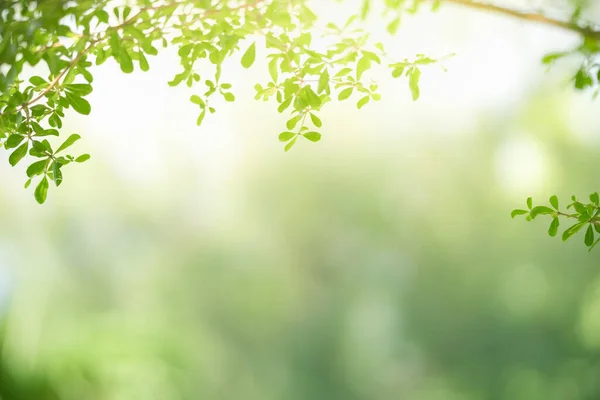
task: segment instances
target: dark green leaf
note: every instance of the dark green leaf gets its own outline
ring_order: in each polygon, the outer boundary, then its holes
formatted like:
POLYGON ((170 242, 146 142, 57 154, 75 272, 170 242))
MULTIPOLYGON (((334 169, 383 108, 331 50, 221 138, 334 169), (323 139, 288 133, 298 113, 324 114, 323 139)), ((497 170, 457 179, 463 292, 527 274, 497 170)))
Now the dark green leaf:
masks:
POLYGON ((37 186, 34 193, 34 196, 36 200, 39 204, 43 204, 46 201, 48 189, 49 186, 47 176, 44 176, 40 182, 37 186))
POLYGON ((60 168, 61 166, 58 162, 54 162, 52 165, 52 176, 55 183, 58 188, 62 182, 63 178, 62 173, 60 168))
POLYGON ((590 224, 587 229, 584 240, 585 245, 589 247, 593 245, 594 241, 594 230, 591 224, 590 224))
POLYGON ((9 162, 11 166, 15 166, 27 153, 29 144, 26 142, 21 145, 9 155, 9 162))
POLYGON ((562 236, 562 240, 565 241, 578 232, 586 223, 582 222, 573 225, 563 232, 562 236))
POLYGON ((15 148, 26 138, 24 137, 26 136, 13 134, 14 135, 10 135, 4 144, 7 149, 15 148))
POLYGON ((558 217, 554 217, 551 223, 548 231, 549 235, 553 237, 556 236, 559 226, 559 219, 558 217))
POLYGON ((42 174, 45 170, 49 160, 48 159, 39 161, 33 163, 28 167, 26 172, 28 177, 32 178, 31 177, 42 174))

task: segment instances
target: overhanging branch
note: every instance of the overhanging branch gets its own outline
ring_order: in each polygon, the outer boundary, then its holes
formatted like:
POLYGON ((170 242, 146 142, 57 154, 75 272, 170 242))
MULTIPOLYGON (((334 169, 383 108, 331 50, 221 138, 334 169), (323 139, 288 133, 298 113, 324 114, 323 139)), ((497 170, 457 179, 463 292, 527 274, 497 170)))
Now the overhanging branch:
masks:
POLYGON ((475 9, 509 16, 528 21, 535 22, 551 26, 556 27, 576 33, 588 38, 591 38, 600 40, 600 30, 595 29, 588 27, 579 25, 574 22, 567 21, 551 18, 539 13, 524 12, 492 4, 469 0, 443 0, 447 3, 450 3, 475 9))

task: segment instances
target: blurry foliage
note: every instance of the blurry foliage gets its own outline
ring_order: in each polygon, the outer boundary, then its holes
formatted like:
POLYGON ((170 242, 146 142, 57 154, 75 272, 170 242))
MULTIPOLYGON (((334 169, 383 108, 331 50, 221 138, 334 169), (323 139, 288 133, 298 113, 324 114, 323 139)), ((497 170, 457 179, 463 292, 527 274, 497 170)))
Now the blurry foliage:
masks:
MULTIPOLYGON (((238 203, 232 203, 218 216, 208 207, 186 208, 184 200, 154 204, 145 193, 116 180, 103 183, 121 194, 68 205, 23 226, 11 209, 27 206, 8 203, 0 211, 2 237, 14 247, 15 273, 19 279, 8 310, 3 362, 16 390, 1 394, 3 400, 27 398, 88 399, 324 399, 405 399, 425 400, 472 399, 533 400, 596 399, 600 397, 600 277, 595 260, 571 243, 560 249, 542 235, 531 238, 517 231, 502 212, 506 199, 490 162, 510 127, 494 124, 464 137, 435 141, 403 150, 395 148, 316 154, 278 162, 269 157, 243 168, 235 183, 238 203), (30 382, 45 382, 38 396, 30 382), (37 252, 23 251, 33 243, 37 252), (216 218, 214 227, 205 222, 216 218)), ((548 154, 567 171, 552 182, 552 191, 583 190, 599 178, 587 168, 597 161, 597 146, 578 144, 566 132, 564 104, 544 98, 544 113, 534 114, 528 106, 523 111, 528 134, 544 140, 548 154), (546 113, 552 115, 557 124, 547 126, 546 113)), ((184 173, 174 173, 160 190, 177 190, 192 198, 184 173)), ((535 219, 531 224, 542 233, 548 228, 535 219)))
MULTIPOLYGON (((420 98, 421 67, 442 62, 418 53, 413 60, 391 60, 381 43, 373 43, 369 33, 360 28, 360 21, 368 17, 376 6, 382 5, 382 19, 391 35, 396 33, 405 14, 413 14, 423 8, 438 9, 445 1, 401 0, 360 0, 361 5, 342 27, 319 19, 308 0, 269 1, 173 0, 141 0, 115 6, 107 0, 68 1, 64 0, 35 1, 19 0, 2 0, 0 18, 0 138, 2 146, 10 151, 9 162, 14 167, 29 155, 26 188, 35 180, 34 198, 40 203, 45 203, 51 181, 60 186, 63 180, 63 169, 67 164, 85 162, 91 157, 87 154, 73 156, 64 152, 80 138, 80 134, 72 134, 56 144, 51 143, 52 137, 61 136, 62 120, 68 109, 88 116, 92 105, 84 98, 92 92, 93 75, 89 68, 113 58, 124 73, 131 73, 137 68, 146 72, 150 67, 147 57, 158 54, 158 47, 177 46, 183 70, 170 81, 170 85, 202 86, 189 100, 199 107, 198 126, 210 114, 216 112, 212 102, 216 95, 228 102, 235 100, 231 85, 222 74, 222 63, 240 52, 242 68, 251 68, 257 57, 256 35, 262 36, 266 45, 270 83, 256 83, 256 100, 276 99, 278 113, 289 112, 289 117, 279 139, 287 152, 302 138, 314 143, 322 139, 320 109, 333 99, 344 101, 354 96, 358 110, 380 98, 378 83, 368 76, 377 65, 389 68, 393 77, 407 77, 413 100, 420 98), (27 67, 44 64, 47 72, 45 76, 33 75, 26 81, 27 67), (318 33, 330 41, 325 50, 314 46, 312 37, 318 33), (201 76, 198 66, 204 62, 214 66, 214 76, 201 76)), ((574 78, 574 86, 579 89, 597 88, 600 69, 598 61, 600 32, 585 19, 587 3, 578 1, 571 5, 568 18, 560 20, 469 0, 447 0, 446 2, 506 14, 571 30, 581 35, 582 44, 571 50, 550 54, 543 59, 547 65, 572 54, 582 58, 582 64, 574 78)))

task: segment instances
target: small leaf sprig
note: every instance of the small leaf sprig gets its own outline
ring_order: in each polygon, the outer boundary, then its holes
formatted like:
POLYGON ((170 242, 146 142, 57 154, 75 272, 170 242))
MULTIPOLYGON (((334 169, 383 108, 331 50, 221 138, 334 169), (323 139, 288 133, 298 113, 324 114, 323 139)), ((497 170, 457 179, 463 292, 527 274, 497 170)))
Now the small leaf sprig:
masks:
POLYGON ((566 209, 572 212, 561 212, 559 209, 559 201, 556 195, 551 196, 549 200, 550 207, 542 205, 534 206, 531 196, 526 200, 527 209, 516 209, 511 212, 511 217, 524 216, 527 221, 531 221, 540 215, 546 215, 551 216, 552 220, 548 230, 548 234, 553 237, 557 235, 560 224, 560 218, 567 219, 575 219, 577 222, 567 228, 562 234, 562 240, 566 241, 573 236, 585 228, 584 243, 591 251, 600 241, 600 237, 596 240, 595 235, 600 233, 600 198, 599 193, 595 192, 589 195, 589 203, 585 203, 578 200, 576 196, 571 197, 572 202, 567 205, 566 209))

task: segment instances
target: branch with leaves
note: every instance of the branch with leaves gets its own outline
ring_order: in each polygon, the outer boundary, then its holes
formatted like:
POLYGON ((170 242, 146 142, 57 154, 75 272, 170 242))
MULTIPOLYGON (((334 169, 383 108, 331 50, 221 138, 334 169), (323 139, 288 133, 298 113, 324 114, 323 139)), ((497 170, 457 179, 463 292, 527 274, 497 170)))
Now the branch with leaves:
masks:
POLYGON ((526 202, 527 210, 523 209, 514 209, 511 214, 512 218, 519 216, 525 216, 527 221, 531 221, 540 215, 546 215, 551 216, 552 220, 548 230, 548 234, 553 237, 557 235, 560 224, 560 219, 573 219, 577 221, 566 229, 561 235, 564 242, 585 228, 584 243, 591 251, 600 241, 600 237, 595 240, 595 233, 600 234, 600 197, 596 191, 589 196, 590 203, 583 203, 577 200, 576 196, 571 197, 572 202, 566 206, 566 210, 572 209, 572 212, 561 212, 559 208, 559 198, 555 195, 551 196, 549 200, 550 207, 542 205, 534 206, 532 198, 528 198, 526 202))
MULTIPOLYGON (((441 66, 445 57, 436 59, 417 53, 413 59, 395 60, 361 28, 361 22, 373 14, 375 0, 362 0, 360 8, 341 26, 320 19, 313 11, 309 0, 138 0, 122 6, 111 6, 108 0, 77 2, 66 0, 49 0, 34 2, 23 0, 0 0, 0 111, 0 146, 9 151, 8 162, 14 166, 28 160, 26 188, 36 181, 34 195, 39 204, 45 202, 51 181, 57 186, 63 181, 63 168, 70 164, 83 162, 91 157, 86 154, 76 156, 66 153, 81 135, 70 134, 63 140, 62 121, 68 109, 87 116, 92 110, 86 98, 93 90, 93 68, 113 59, 127 75, 137 69, 146 71, 150 68, 149 57, 157 55, 160 48, 176 46, 182 68, 168 84, 172 86, 183 84, 198 90, 189 100, 198 107, 197 125, 201 125, 207 116, 217 111, 213 104, 216 96, 228 102, 236 101, 232 85, 222 73, 224 63, 240 53, 242 68, 251 68, 256 61, 259 41, 264 41, 270 81, 255 84, 256 100, 275 101, 277 112, 289 114, 285 127, 278 136, 286 152, 302 141, 318 142, 324 135, 321 111, 331 101, 353 101, 358 110, 381 99, 377 82, 371 78, 377 68, 387 68, 394 78, 406 77, 413 100, 420 98, 420 84, 423 69, 431 65, 441 66), (25 81, 21 77, 38 64, 44 65, 48 74, 36 75, 25 81), (330 44, 324 49, 312 45, 317 31, 330 44), (203 72, 207 64, 213 66, 213 73, 205 77, 203 72)), ((598 89, 600 78, 600 32, 596 26, 582 19, 583 7, 576 7, 568 18, 560 20, 535 12, 513 10, 499 5, 466 0, 378 0, 383 7, 382 19, 391 35, 396 34, 406 14, 415 14, 423 8, 434 10, 446 4, 499 14, 569 30, 581 36, 581 44, 575 48, 547 55, 542 62, 550 64, 565 56, 579 56, 583 61, 572 79, 576 89, 598 89)))

